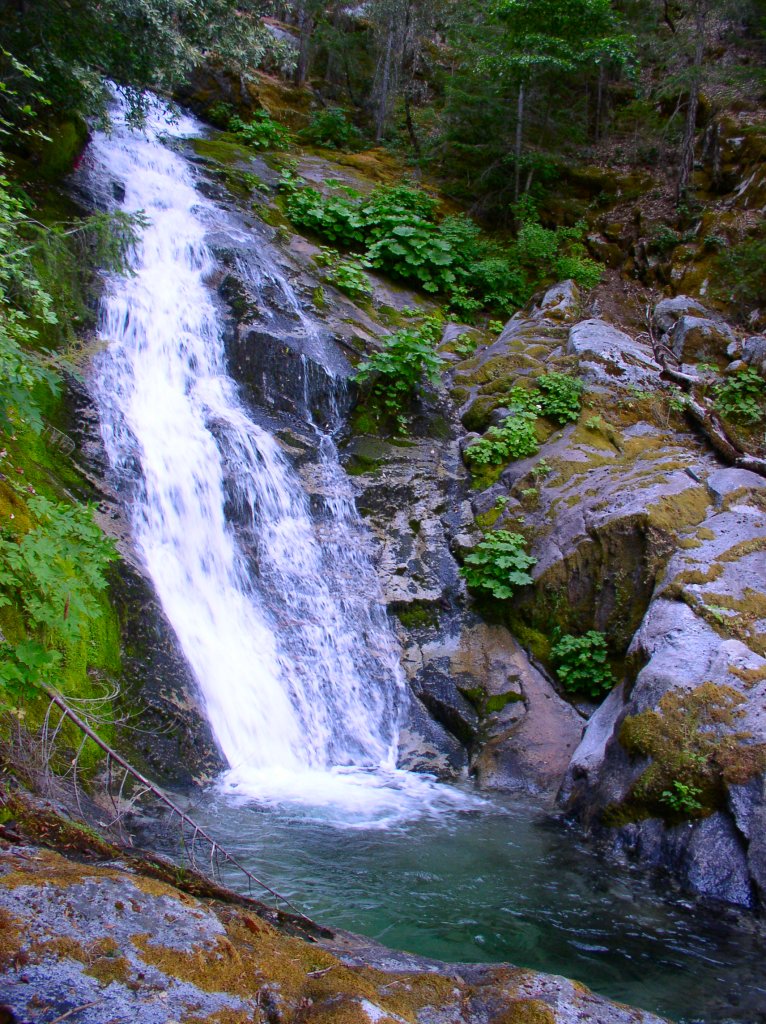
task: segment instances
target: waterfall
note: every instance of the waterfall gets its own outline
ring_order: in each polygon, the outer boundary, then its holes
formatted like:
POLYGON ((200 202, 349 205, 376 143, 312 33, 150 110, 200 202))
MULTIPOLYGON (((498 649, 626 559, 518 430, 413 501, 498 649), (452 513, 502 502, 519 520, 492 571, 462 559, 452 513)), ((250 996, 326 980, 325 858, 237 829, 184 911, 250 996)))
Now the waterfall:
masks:
MULTIPOLYGON (((100 334, 106 346, 96 363, 93 385, 100 412, 104 442, 114 473, 130 509, 134 543, 198 682, 215 736, 230 767, 223 784, 231 791, 259 799, 386 807, 414 788, 439 788, 395 770, 398 728, 407 689, 347 477, 339 466, 332 437, 317 427, 315 436, 323 497, 321 515, 312 509, 301 482, 274 437, 251 417, 226 369, 219 300, 210 283, 219 267, 205 239, 212 232, 243 233, 228 213, 198 192, 190 164, 166 142, 165 135, 199 134, 200 127, 189 117, 170 123, 159 106, 144 131, 131 128, 117 109, 110 133, 96 133, 81 172, 90 191, 104 204, 145 215, 147 223, 132 254, 130 274, 109 276, 101 304, 100 334)), ((278 286, 309 341, 316 346, 318 333, 273 259, 262 250, 248 272, 278 286)))

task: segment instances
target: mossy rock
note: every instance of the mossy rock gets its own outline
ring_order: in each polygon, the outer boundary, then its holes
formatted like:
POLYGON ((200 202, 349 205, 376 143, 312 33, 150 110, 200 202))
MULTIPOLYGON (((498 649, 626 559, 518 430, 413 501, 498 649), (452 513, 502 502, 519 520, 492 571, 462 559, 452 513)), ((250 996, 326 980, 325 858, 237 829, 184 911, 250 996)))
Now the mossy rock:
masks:
POLYGON ((38 164, 38 171, 41 177, 49 181, 58 181, 72 170, 85 147, 89 137, 89 129, 84 119, 76 114, 72 114, 59 121, 47 124, 43 130, 48 139, 37 139, 33 144, 33 151, 38 164))

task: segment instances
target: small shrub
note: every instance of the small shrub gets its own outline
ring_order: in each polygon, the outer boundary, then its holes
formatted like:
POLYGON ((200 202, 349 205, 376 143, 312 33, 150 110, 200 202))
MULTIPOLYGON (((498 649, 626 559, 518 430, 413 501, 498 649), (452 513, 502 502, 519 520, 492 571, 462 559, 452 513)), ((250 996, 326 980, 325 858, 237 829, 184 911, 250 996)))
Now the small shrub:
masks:
POLYGON ((534 413, 521 410, 514 415, 505 419, 501 427, 491 427, 482 438, 466 448, 464 454, 465 460, 477 466, 490 465, 499 465, 508 460, 523 458, 536 454, 539 449, 539 444, 534 426, 536 417, 534 413))
POLYGON ((299 133, 303 139, 318 146, 341 150, 348 150, 361 147, 362 141, 362 136, 359 130, 349 121, 343 108, 336 107, 317 111, 312 114, 310 124, 299 133))
POLYGON ((466 556, 465 562, 460 571, 471 589, 489 592, 496 599, 504 600, 510 598, 517 588, 531 584, 533 579, 527 570, 534 566, 537 560, 526 552, 526 542, 524 536, 506 531, 498 531, 485 535, 473 552, 466 556))
POLYGON ((211 105, 207 112, 207 118, 214 126, 224 129, 229 128, 229 123, 234 115, 234 109, 230 104, 220 101, 211 105))
POLYGON ((289 147, 291 139, 288 130, 276 121, 264 109, 256 112, 250 122, 245 122, 237 114, 229 120, 228 130, 249 147, 257 149, 285 149, 289 147))
POLYGON ((671 785, 671 789, 663 790, 659 800, 677 814, 688 816, 702 810, 703 806, 696 797, 702 796, 702 791, 699 787, 683 783, 678 780, 674 780, 671 785))
POLYGON ((667 258, 671 253, 681 242, 681 236, 667 225, 662 225, 657 228, 652 237, 650 243, 652 250, 661 258, 667 258))
POLYGON ((370 265, 397 277, 415 282, 425 290, 434 293, 447 290, 456 280, 451 268, 454 261, 454 253, 448 240, 440 235, 438 227, 433 220, 437 202, 426 193, 405 183, 391 186, 383 185, 374 189, 361 208, 368 247, 366 255, 370 265))
POLYGON ((592 630, 581 636, 565 635, 551 648, 551 659, 555 667, 557 678, 566 691, 585 694, 593 698, 600 698, 614 686, 615 681, 607 660, 608 653, 604 634, 592 630))
POLYGON ((755 369, 750 367, 728 377, 721 383, 714 385, 713 390, 716 410, 725 418, 751 425, 759 423, 764 417, 766 409, 766 382, 755 369))
POLYGON ((364 238, 364 221, 357 204, 352 196, 324 196, 315 189, 305 186, 302 181, 289 172, 283 172, 279 187, 285 196, 285 209, 288 217, 296 226, 305 228, 332 241, 347 247, 362 243, 364 238))
POLYGON ((385 339, 383 351, 374 354, 360 365, 354 378, 357 383, 364 384, 371 381, 371 394, 379 401, 385 412, 394 417, 401 432, 405 431, 408 423, 407 411, 414 397, 422 385, 424 379, 434 383, 438 382, 442 359, 434 352, 434 344, 441 334, 442 323, 434 318, 430 318, 419 329, 408 327, 399 330, 385 339))
POLYGON ((478 344, 478 339, 474 334, 464 333, 456 337, 451 344, 451 351, 463 359, 467 358, 475 352, 478 344))
POLYGON ((327 268, 326 280, 352 298, 359 300, 369 298, 372 294, 373 288, 360 260, 352 258, 342 258, 336 250, 323 247, 315 260, 319 265, 327 268))
POLYGON ((536 382, 541 394, 541 409, 543 414, 562 425, 568 422, 576 422, 580 415, 583 386, 582 382, 577 378, 563 373, 553 372, 540 377, 536 382))

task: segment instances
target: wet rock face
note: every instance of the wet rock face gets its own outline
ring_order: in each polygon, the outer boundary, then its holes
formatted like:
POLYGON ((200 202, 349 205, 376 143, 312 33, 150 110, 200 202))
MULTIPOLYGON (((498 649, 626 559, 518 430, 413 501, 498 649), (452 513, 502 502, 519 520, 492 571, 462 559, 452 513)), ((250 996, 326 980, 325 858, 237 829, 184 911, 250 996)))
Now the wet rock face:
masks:
POLYGON ((582 720, 569 704, 561 700, 545 675, 534 668, 513 635, 502 624, 486 625, 471 607, 454 552, 473 525, 473 512, 468 501, 467 478, 458 447, 464 431, 449 407, 441 402, 416 419, 412 436, 387 441, 365 436, 348 436, 343 454, 358 489, 357 503, 379 544, 378 571, 389 610, 403 646, 403 663, 414 699, 403 737, 401 764, 449 776, 470 769, 484 787, 525 792, 553 798, 582 731, 582 720), (439 423, 438 436, 428 436, 428 424, 439 423))
MULTIPOLYGON (((667 693, 693 693, 704 684, 712 684, 722 692, 738 694, 742 702, 731 725, 719 728, 743 735, 734 750, 747 766, 748 750, 766 742, 766 606, 762 591, 766 572, 766 529, 761 499, 766 483, 760 476, 735 469, 717 469, 708 476, 706 485, 712 500, 711 514, 680 538, 680 546, 664 567, 645 617, 631 644, 631 653, 643 666, 625 703, 612 695, 590 722, 571 765, 562 794, 569 807, 591 823, 606 809, 630 808, 637 783, 648 763, 629 757, 621 741, 621 726, 627 717, 655 709, 667 693)), ((752 908, 766 893, 763 850, 764 816, 762 771, 756 759, 752 771, 742 767, 741 784, 726 784, 717 804, 704 808, 705 817, 691 816, 686 824, 663 827, 657 819, 638 821, 611 833, 611 841, 621 852, 672 872, 693 892, 752 908)))
POLYGON ((165 1024, 177 1020, 224 1020, 236 1024, 262 1020, 275 1024, 299 1020, 314 1024, 340 1019, 351 1024, 370 1024, 383 1018, 406 1024, 488 1024, 495 1020, 541 1021, 545 1024, 663 1024, 655 1015, 613 1004, 568 979, 503 965, 483 966, 448 965, 389 950, 346 933, 323 933, 297 921, 277 928, 277 915, 252 902, 198 898, 116 861, 107 866, 72 862, 49 850, 14 846, 0 840, 0 990, 4 1004, 22 1021, 59 1018, 75 1013, 82 1024, 102 1024, 107 1020, 140 1020, 144 1024, 165 1024))

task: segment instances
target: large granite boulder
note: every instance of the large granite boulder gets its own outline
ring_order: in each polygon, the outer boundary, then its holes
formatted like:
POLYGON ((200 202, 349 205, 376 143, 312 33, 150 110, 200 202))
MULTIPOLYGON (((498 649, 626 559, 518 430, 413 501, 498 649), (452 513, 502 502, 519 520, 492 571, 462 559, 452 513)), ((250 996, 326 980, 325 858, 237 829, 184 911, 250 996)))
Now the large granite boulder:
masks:
POLYGON ((615 691, 592 719, 574 756, 562 793, 563 802, 587 821, 608 825, 615 849, 672 872, 693 892, 746 906, 754 906, 766 897, 764 787, 766 763, 766 601, 763 590, 766 573, 766 518, 763 513, 764 478, 740 470, 718 469, 707 476, 706 487, 714 503, 709 515, 684 535, 659 576, 649 608, 631 644, 631 655, 643 666, 627 696, 615 691), (695 786, 697 807, 687 806, 687 814, 674 814, 673 803, 657 793, 656 785, 666 785, 665 794, 679 783, 695 786), (640 721, 650 743, 635 743, 636 724, 640 721), (675 755, 688 749, 689 775, 673 777, 687 770, 675 755), (684 716, 689 727, 676 737, 677 712, 684 716), (718 758, 723 766, 717 774, 708 769, 718 758), (655 789, 647 783, 649 766, 654 773, 655 789), (704 696, 709 712, 701 713, 699 702, 704 696), (648 749, 656 751, 651 764, 645 756, 648 749), (705 755, 707 766, 692 761, 705 755), (666 744, 677 743, 675 752, 666 744))

